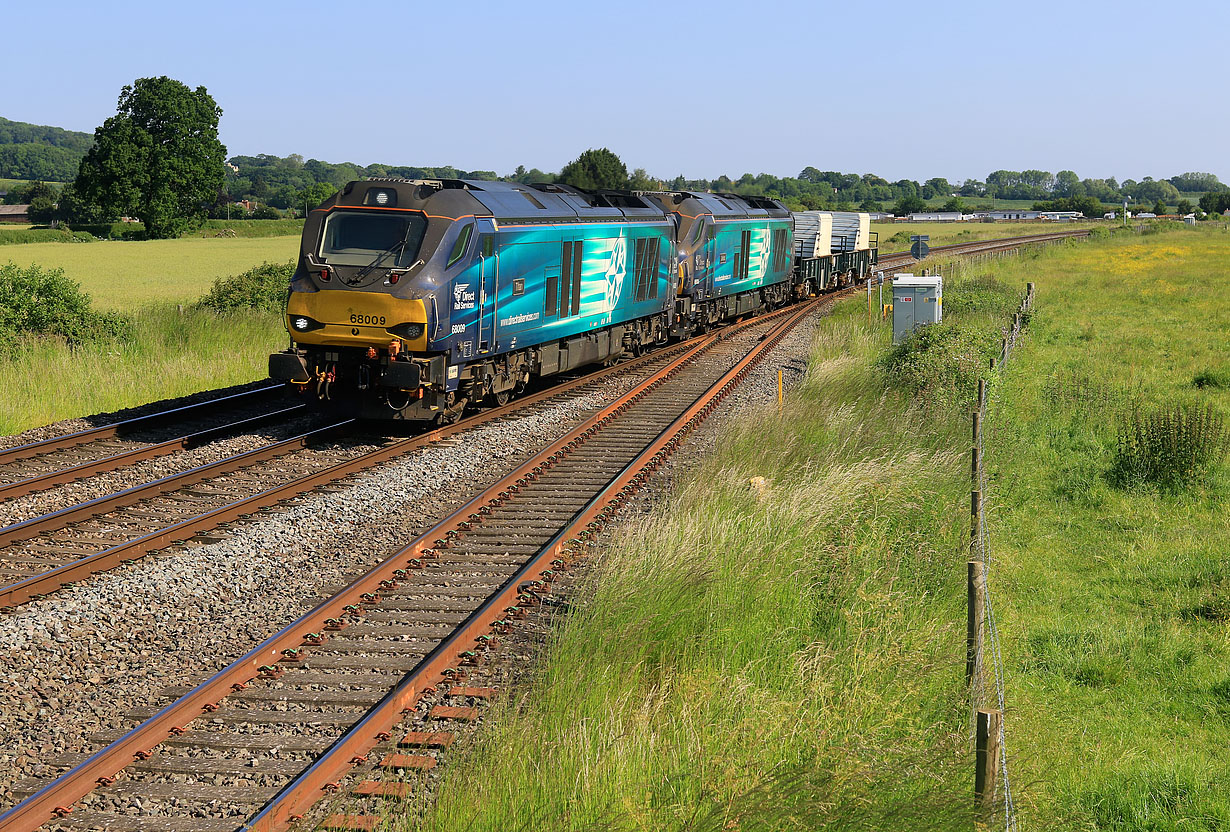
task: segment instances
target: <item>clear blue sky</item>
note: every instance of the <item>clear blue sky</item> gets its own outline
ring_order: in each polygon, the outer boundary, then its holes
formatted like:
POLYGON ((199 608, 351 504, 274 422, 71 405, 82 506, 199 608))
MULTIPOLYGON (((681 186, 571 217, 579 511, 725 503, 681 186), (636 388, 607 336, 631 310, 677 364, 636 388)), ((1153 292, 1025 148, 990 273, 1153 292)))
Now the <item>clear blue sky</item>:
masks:
POLYGON ((164 75, 207 88, 223 109, 221 134, 230 154, 293 153, 335 162, 441 165, 509 172, 519 164, 554 171, 589 146, 609 146, 629 164, 661 177, 754 173, 795 174, 805 166, 902 178, 982 178, 993 169, 1073 169, 1083 177, 1160 178, 1191 170, 1210 171, 1230 181, 1226 142, 1230 120, 1221 43, 1230 31, 1230 6, 1222 2, 1050 2, 747 2, 555 2, 265 1, 196 3, 57 0, 49 3, 0 0, 7 80, 0 84, 0 116, 90 132, 113 112, 120 87, 142 76, 164 75))

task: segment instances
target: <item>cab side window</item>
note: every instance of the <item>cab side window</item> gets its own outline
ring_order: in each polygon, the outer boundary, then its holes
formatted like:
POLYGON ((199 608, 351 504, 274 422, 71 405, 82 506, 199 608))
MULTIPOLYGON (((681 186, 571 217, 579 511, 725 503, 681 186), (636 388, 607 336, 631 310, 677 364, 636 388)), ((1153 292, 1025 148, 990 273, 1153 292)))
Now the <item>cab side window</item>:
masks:
POLYGON ((467 225, 460 234, 451 251, 448 260, 446 264, 446 268, 450 267, 463 258, 465 254, 473 232, 473 225, 467 225))

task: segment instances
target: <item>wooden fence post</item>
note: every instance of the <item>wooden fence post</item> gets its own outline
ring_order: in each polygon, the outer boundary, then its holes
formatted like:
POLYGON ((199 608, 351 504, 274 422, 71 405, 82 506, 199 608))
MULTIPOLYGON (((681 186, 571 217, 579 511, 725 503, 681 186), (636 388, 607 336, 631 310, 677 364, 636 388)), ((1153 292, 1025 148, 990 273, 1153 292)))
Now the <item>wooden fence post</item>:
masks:
POLYGON ((978 380, 978 410, 980 413, 985 412, 986 402, 986 380, 981 378, 978 380))
MULTIPOLYGON (((981 409, 972 413, 972 438, 971 461, 971 478, 972 484, 976 487, 979 483, 980 467, 981 461, 980 457, 981 435, 981 409)), ((980 381, 980 394, 982 391, 982 385, 980 381)))
POLYGON ((967 653, 966 676, 967 684, 973 684, 976 674, 982 666, 982 615, 985 591, 985 577, 984 566, 981 561, 972 560, 967 563, 967 653))
POLYGON ((985 817, 994 810, 996 791, 996 782, 1001 756, 1000 738, 1001 712, 993 709, 978 709, 977 714, 976 746, 975 808, 985 817))
POLYGON ((980 490, 974 489, 971 493, 970 548, 971 558, 978 558, 981 553, 981 526, 980 521, 982 505, 982 495, 980 490))

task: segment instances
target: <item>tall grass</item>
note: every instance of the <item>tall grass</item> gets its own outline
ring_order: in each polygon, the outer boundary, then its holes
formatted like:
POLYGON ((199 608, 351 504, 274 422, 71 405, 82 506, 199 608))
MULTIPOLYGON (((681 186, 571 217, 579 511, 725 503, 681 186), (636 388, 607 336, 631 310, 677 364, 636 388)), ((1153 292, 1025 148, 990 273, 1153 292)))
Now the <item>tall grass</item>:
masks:
POLYGON ((266 376, 267 353, 284 347, 285 333, 275 313, 237 313, 221 317, 209 311, 188 310, 182 313, 174 306, 163 305, 144 308, 131 315, 131 335, 122 339, 99 338, 73 346, 58 338, 20 338, 0 361, 0 433, 10 434, 61 419, 109 411, 213 388, 247 382, 266 376))
POLYGON ((945 280, 944 319, 942 323, 919 328, 875 359, 891 386, 910 392, 921 407, 949 411, 961 407, 970 407, 976 396, 978 380, 984 376, 990 359, 999 354, 1002 325, 1011 317, 1021 298, 1021 291, 986 274, 945 280))
POLYGON ((1214 465, 1221 462, 1230 447, 1230 436, 1223 416, 1207 404, 1178 404, 1148 412, 1137 409, 1120 420, 1116 437, 1116 450, 1109 474, 1111 481, 1119 485, 1151 483, 1175 489, 1192 485, 1206 476, 1214 465))
POLYGON ((923 416, 904 393, 887 391, 873 360, 887 345, 884 331, 868 332, 858 304, 824 322, 808 377, 780 415, 774 410, 751 411, 723 433, 716 452, 656 511, 619 536, 583 600, 554 635, 541 675, 526 695, 499 707, 473 750, 446 772, 435 807, 414 806, 391 821, 399 829, 676 829, 681 830, 968 829, 971 758, 963 732, 963 526, 957 514, 965 466, 955 447, 958 420, 923 416), (752 477, 765 477, 763 489, 748 485, 752 477))

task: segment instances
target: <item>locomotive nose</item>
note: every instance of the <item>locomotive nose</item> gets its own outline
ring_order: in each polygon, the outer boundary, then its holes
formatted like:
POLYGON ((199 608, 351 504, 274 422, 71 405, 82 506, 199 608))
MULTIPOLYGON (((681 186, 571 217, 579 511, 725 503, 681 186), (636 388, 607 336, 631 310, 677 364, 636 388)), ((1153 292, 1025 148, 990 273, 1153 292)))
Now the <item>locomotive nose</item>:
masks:
POLYGON ((287 308, 286 327, 296 342, 304 345, 387 348, 391 337, 400 339, 408 351, 425 350, 427 345, 427 311, 423 300, 408 300, 381 293, 332 290, 323 290, 315 293, 292 293, 287 308))

